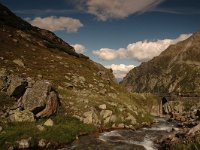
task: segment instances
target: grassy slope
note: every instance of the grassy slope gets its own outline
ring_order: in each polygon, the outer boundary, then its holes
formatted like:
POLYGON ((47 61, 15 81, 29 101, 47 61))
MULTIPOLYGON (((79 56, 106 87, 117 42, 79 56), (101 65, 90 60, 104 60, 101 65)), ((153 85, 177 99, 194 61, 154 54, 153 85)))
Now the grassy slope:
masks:
MULTIPOLYGON (((134 127, 138 127, 143 122, 148 122, 152 121, 148 114, 145 111, 145 103, 147 107, 154 99, 149 95, 130 94, 123 88, 113 81, 113 76, 110 70, 100 67, 90 60, 69 55, 56 49, 46 48, 38 45, 37 42, 41 39, 33 39, 36 37, 28 37, 33 40, 30 41, 17 34, 13 28, 7 28, 5 32, 0 30, 0 36, 5 38, 1 39, 0 53, 0 57, 4 57, 0 61, 1 68, 6 68, 11 73, 18 74, 16 75, 27 77, 37 78, 37 75, 41 74, 44 79, 51 81, 58 90, 58 91, 61 96, 61 101, 64 112, 62 112, 63 120, 66 116, 70 118, 75 115, 81 116, 85 112, 93 108, 98 109, 99 104, 106 104, 108 109, 112 110, 115 115, 123 117, 129 112, 134 115, 139 123, 134 127), (78 83, 74 85, 74 89, 69 89, 65 87, 65 83, 74 84, 72 80, 74 75, 79 76, 83 76, 86 80, 83 85, 78 83), (114 93, 118 96, 115 98, 111 97, 106 94, 101 95, 98 91, 106 89, 107 93, 114 93), (19 66, 12 61, 15 59, 20 59, 24 62, 25 68, 19 66), (107 73, 104 78, 97 75, 98 72, 103 70, 107 73), (13 42, 13 39, 18 39, 17 43, 13 42), (104 84, 104 87, 100 87, 99 83, 104 84), (89 88, 89 84, 93 85, 93 88, 89 88), (84 100, 88 100, 88 103, 84 103, 84 100), (73 105, 69 104, 73 102, 73 105)), ((8 134, 1 134, 0 141, 3 142, 7 139, 11 141, 27 136, 33 135, 39 138, 48 136, 50 134, 54 135, 54 132, 45 132, 41 134, 36 131, 34 124, 25 124, 23 129, 20 124, 10 124, 5 126, 5 130, 8 134), (27 132, 33 128, 37 135, 27 132)), ((76 137, 74 136, 81 133, 79 132, 90 132, 87 125, 84 125, 75 121, 70 122, 61 122, 54 127, 55 132, 61 133, 61 130, 70 134, 69 138, 66 142, 70 141, 76 137), (71 127, 75 125, 75 129, 71 127)), ((55 135, 55 141, 62 141, 59 136, 55 135)), ((67 135, 63 135, 60 137, 65 139, 68 134, 67 135)), ((122 122, 119 117, 118 123, 122 122)))
POLYGON ((17 146, 17 141, 21 139, 26 139, 30 137, 32 138, 31 141, 31 147, 34 147, 38 145, 38 141, 42 139, 44 139, 49 142, 50 142, 53 147, 61 147, 71 142, 76 139, 77 136, 85 134, 88 134, 95 131, 96 130, 94 126, 81 123, 78 119, 73 118, 65 117, 62 115, 58 115, 53 117, 52 118, 52 119, 55 123, 53 127, 45 127, 45 131, 39 131, 37 127, 35 126, 40 125, 44 124, 44 120, 41 120, 35 123, 26 122, 20 123, 10 123, 6 124, 2 123, 3 129, 4 129, 3 133, 0 134, 0 144, 2 149, 6 149, 11 146, 17 146))

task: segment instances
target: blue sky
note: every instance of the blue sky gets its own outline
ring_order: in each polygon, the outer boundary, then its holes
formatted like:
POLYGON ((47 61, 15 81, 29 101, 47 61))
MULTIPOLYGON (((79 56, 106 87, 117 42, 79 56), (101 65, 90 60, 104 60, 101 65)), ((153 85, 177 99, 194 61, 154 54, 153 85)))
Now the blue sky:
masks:
POLYGON ((0 2, 4 4, 19 16, 27 20, 33 25, 48 29, 52 31, 68 43, 73 45, 77 51, 83 53, 88 56, 93 60, 113 69, 115 71, 115 75, 119 78, 123 77, 127 71, 145 61, 147 61, 158 55, 171 44, 174 44, 189 37, 193 33, 200 29, 200 5, 199 0, 116 0, 39 0, 0 0, 0 2))

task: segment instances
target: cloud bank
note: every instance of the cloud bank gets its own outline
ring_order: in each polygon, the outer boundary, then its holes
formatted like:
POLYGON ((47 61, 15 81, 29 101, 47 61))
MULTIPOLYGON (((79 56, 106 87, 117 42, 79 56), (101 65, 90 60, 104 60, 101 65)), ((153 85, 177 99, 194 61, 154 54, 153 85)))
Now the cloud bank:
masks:
POLYGON ((37 17, 32 20, 28 20, 30 24, 31 23, 34 26, 36 26, 40 28, 45 29, 52 31, 56 31, 65 30, 70 33, 71 32, 77 32, 80 27, 83 27, 83 25, 80 21, 80 20, 68 17, 61 17, 49 16, 51 17, 40 18, 42 17, 37 17))
POLYGON ((129 71, 135 67, 134 65, 129 65, 121 64, 119 65, 114 64, 105 66, 107 68, 111 68, 112 69, 114 74, 117 79, 122 79, 129 71))
POLYGON ((121 48, 116 50, 115 49, 103 48, 93 51, 93 54, 100 58, 100 59, 107 60, 112 60, 120 58, 127 58, 136 60, 140 62, 145 62, 150 60, 154 57, 157 56, 163 51, 168 48, 169 45, 175 44, 180 41, 182 41, 186 39, 192 35, 193 34, 183 34, 178 37, 179 38, 173 39, 168 39, 152 41, 143 40, 145 41, 140 41, 130 44, 125 48, 121 48))
POLYGON ((88 13, 96 16, 98 20, 105 21, 109 19, 122 19, 127 17, 132 14, 145 12, 151 9, 159 4, 165 0, 85 0, 86 4, 86 8, 85 8, 88 13))
POLYGON ((75 44, 70 46, 74 47, 75 51, 78 53, 84 54, 86 50, 86 49, 83 45, 79 44, 75 44))

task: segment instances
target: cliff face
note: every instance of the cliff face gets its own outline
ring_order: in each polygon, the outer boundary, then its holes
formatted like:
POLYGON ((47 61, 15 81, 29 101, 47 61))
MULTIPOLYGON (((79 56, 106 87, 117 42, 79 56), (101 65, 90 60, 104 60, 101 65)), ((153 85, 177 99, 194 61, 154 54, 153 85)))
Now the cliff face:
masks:
POLYGON ((156 92, 154 93, 161 92, 200 92, 200 32, 197 32, 187 39, 174 45, 170 46, 158 56, 152 59, 151 61, 143 63, 139 66, 131 70, 122 81, 122 85, 123 85, 129 90, 135 92, 156 92))

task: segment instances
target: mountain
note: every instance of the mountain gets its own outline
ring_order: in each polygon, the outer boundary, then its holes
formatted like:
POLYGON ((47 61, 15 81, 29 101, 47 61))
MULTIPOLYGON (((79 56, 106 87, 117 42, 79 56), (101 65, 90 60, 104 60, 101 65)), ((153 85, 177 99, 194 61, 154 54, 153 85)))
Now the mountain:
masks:
MULTIPOLYGON (((147 94, 133 94, 129 93, 117 83, 111 70, 103 67, 102 65, 92 61, 86 56, 75 52, 74 48, 51 32, 46 30, 35 27, 18 17, 7 8, 0 4, 0 95, 0 129, 5 131, 6 135, 0 133, 0 145, 13 142, 18 141, 20 137, 31 137, 38 142, 41 137, 45 137, 49 140, 58 143, 62 142, 66 143, 74 140, 76 136, 92 130, 91 126, 85 126, 86 123, 102 129, 107 128, 132 128, 140 126, 144 122, 150 122, 152 120, 146 110, 151 109, 149 103, 147 106, 145 99, 151 99, 150 103, 155 100, 154 96, 147 94), (50 118, 53 114, 55 123, 54 127, 51 131, 47 130, 41 134, 38 130, 36 126, 41 124, 40 118, 50 118), (11 121, 15 122, 32 121, 37 123, 31 124, 15 124, 11 125, 5 124, 11 121)), ((52 121, 48 121, 51 125, 53 124, 52 121)), ((41 126, 39 130, 43 130, 41 126)))
POLYGON ((126 76, 121 83, 124 86, 130 91, 137 92, 150 92, 157 93, 164 92, 162 93, 179 92, 186 92, 184 93, 190 92, 194 93, 196 92, 200 92, 200 32, 197 32, 187 39, 176 44, 170 46, 158 56, 147 62, 142 63, 140 66, 136 67, 129 72, 126 76))

